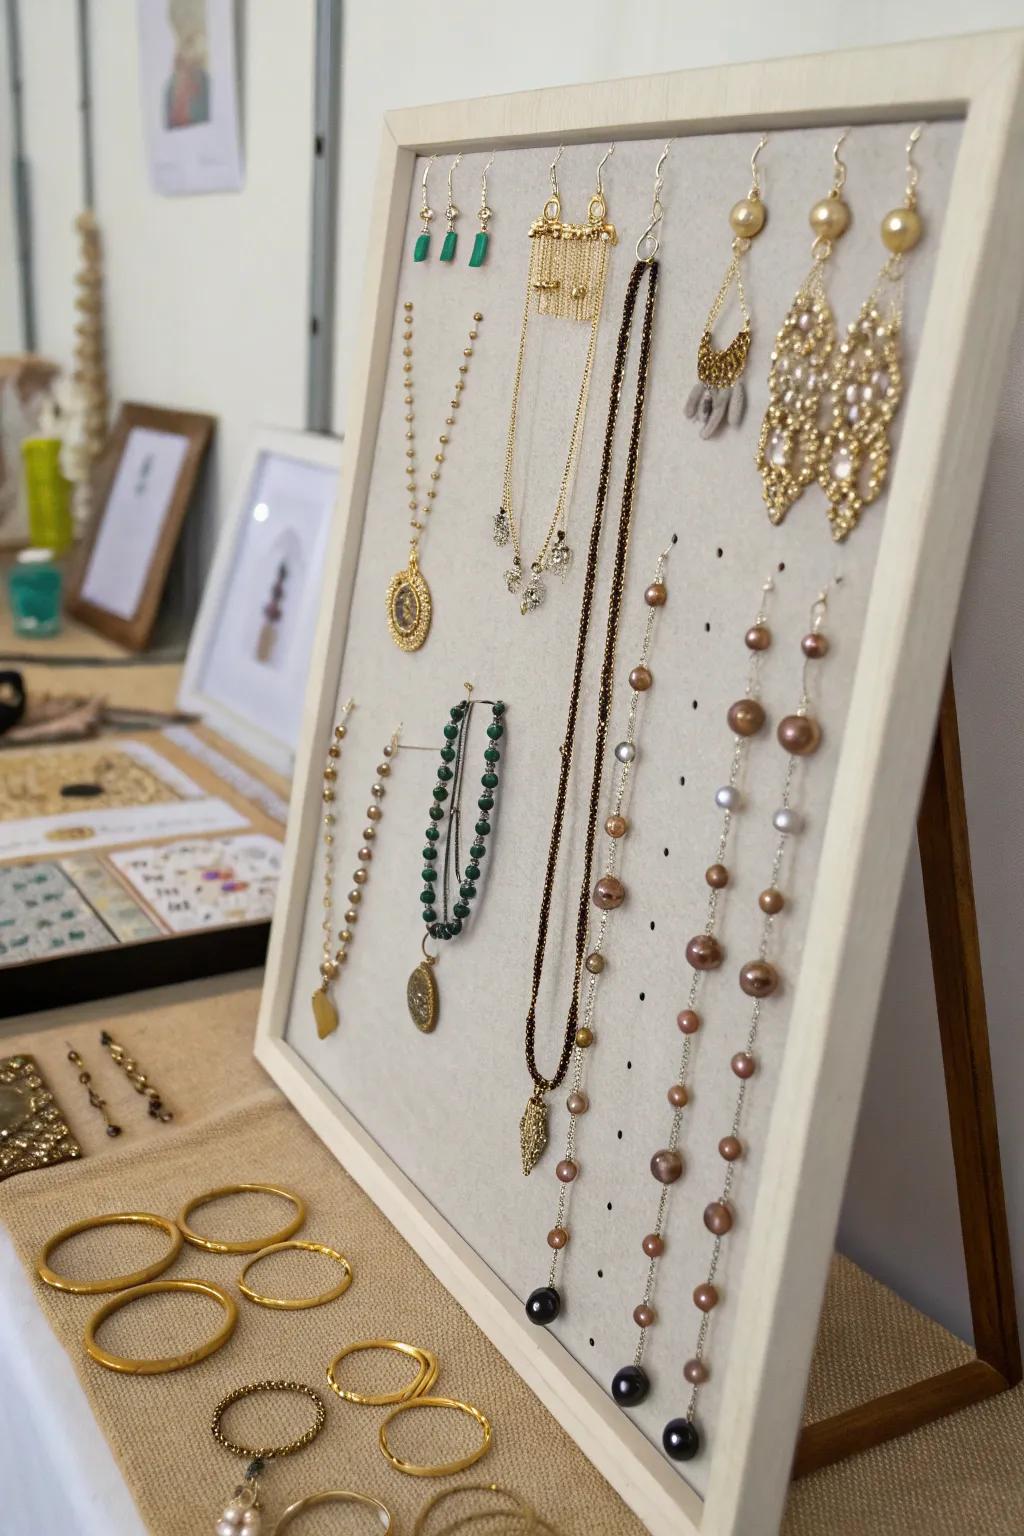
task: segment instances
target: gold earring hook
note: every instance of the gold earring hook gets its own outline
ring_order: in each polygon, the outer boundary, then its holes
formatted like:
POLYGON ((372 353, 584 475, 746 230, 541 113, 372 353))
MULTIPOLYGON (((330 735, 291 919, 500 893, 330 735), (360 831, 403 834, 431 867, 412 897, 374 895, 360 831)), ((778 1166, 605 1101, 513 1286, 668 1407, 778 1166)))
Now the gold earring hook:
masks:
POLYGON ((757 164, 758 159, 768 142, 768 135, 762 134, 756 147, 751 157, 750 164, 752 180, 752 193, 760 195, 761 187, 761 179, 757 164))
POLYGON ((598 165, 596 178, 597 186, 597 195, 603 198, 603 178, 602 174, 604 166, 615 151, 615 144, 611 143, 598 165))
POLYGON ((656 232, 664 214, 664 208, 661 199, 664 183, 662 168, 667 157, 673 140, 668 140, 665 144, 656 165, 651 219, 647 227, 636 243, 636 252, 637 260, 649 263, 655 259, 660 248, 660 240, 656 232))
POLYGON ((459 151, 449 169, 447 175, 448 197, 450 205, 453 199, 453 175, 455 170, 462 160, 462 153, 459 151))
POLYGON ((486 206, 487 173, 494 162, 496 155, 492 152, 482 171, 481 182, 481 207, 486 206))
POLYGON ((847 166, 844 160, 839 156, 839 151, 849 134, 849 129, 844 129, 837 140, 833 148, 832 154, 834 169, 833 191, 837 194, 841 191, 845 184, 847 176, 847 166))
POLYGON ((422 188, 424 196, 426 202, 427 184, 429 172, 436 159, 436 155, 432 154, 428 158, 425 165, 422 178, 422 188))
POLYGON ((556 199, 559 195, 556 168, 564 152, 564 145, 560 145, 554 158, 549 168, 549 174, 551 189, 551 196, 556 199))
POLYGON ((915 147, 919 141, 924 130, 925 124, 919 124, 914 129, 907 140, 906 149, 906 194, 905 201, 907 206, 913 208, 916 204, 916 191, 919 180, 920 170, 914 156, 915 147))

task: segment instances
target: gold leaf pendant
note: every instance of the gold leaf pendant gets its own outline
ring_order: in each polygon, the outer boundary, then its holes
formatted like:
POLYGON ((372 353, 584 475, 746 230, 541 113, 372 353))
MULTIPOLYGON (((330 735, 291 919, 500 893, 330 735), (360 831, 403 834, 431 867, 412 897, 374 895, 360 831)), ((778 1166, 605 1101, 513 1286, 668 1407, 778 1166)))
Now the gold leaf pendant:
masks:
POLYGON ((520 1122, 520 1135, 522 1166, 524 1175, 528 1176, 539 1160, 546 1147, 548 1138, 548 1113, 544 1098, 538 1090, 529 1100, 520 1122))
POLYGON ((325 1039, 338 1028, 339 1020, 338 1012, 325 989, 318 989, 312 996, 312 1009, 319 1039, 325 1039))
POLYGON ((414 545, 410 552, 408 565, 393 576, 387 590, 386 599, 387 623, 392 639, 399 648, 407 652, 415 651, 422 647, 427 637, 431 623, 432 601, 430 590, 419 568, 416 550, 414 545))

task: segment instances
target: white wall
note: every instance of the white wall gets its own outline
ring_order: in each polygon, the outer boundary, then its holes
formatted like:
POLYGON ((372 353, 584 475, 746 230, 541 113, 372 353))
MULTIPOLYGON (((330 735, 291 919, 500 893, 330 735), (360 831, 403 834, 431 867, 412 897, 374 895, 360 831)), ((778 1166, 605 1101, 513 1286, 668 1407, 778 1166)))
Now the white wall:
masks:
MULTIPOLYGON (((92 0, 97 206, 107 244, 111 366, 114 395, 213 411, 221 422, 203 525, 207 556, 252 422, 301 426, 304 412, 314 0, 259 0, 244 7, 245 191, 236 195, 161 200, 149 191, 143 160, 138 105, 135 0, 92 0)), ((518 0, 513 6, 449 0, 439 9, 415 0, 350 0, 345 8, 335 425, 343 428, 349 344, 359 316, 363 261, 380 235, 368 225, 381 113, 388 107, 620 75, 854 46, 1024 22, 1023 0, 978 0, 967 17, 955 0, 873 0, 857 5, 791 0, 785 6, 738 0, 729 8, 617 0, 518 0)), ((1021 921, 1024 777, 1015 741, 1024 706, 1017 586, 1024 561, 1017 492, 1024 455, 1020 379, 1008 393, 955 656, 1007 1179, 1021 1293, 1024 1300, 1024 1056, 1019 1047, 1015 951, 1021 921)), ((919 880, 910 867, 842 1228, 845 1246, 953 1326, 969 1332, 919 880)), ((28 151, 33 167, 40 347, 66 361, 71 347, 72 222, 78 207, 74 0, 21 0, 28 151)), ((0 171, 0 350, 18 346, 7 155, 0 171)), ((503 228, 496 198, 494 239, 516 238, 503 228)), ((460 200, 468 216, 477 203, 475 187, 460 200)))

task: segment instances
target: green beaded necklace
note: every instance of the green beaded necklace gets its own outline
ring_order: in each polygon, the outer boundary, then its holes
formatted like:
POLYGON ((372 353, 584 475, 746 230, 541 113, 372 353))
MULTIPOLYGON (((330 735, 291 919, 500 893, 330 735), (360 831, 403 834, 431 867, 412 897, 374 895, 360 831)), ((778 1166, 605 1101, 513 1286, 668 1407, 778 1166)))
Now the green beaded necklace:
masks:
POLYGON ((472 696, 451 708, 444 728, 437 782, 432 792, 422 869, 421 914, 424 923, 423 960, 412 972, 407 983, 407 1002, 412 1020, 423 1033, 435 1028, 439 1010, 439 995, 434 970, 438 957, 426 951, 427 938, 448 942, 460 936, 478 893, 481 860, 485 857, 499 779, 497 768, 502 753, 498 745, 505 732, 504 717, 506 707, 503 701, 479 701, 490 705, 492 717, 486 731, 487 736, 475 834, 458 889, 458 900, 453 899, 452 887, 462 864, 461 841, 462 797, 466 763, 466 747, 474 705, 472 696), (440 848, 441 824, 446 823, 442 858, 440 848), (445 802, 450 802, 446 818, 445 802))

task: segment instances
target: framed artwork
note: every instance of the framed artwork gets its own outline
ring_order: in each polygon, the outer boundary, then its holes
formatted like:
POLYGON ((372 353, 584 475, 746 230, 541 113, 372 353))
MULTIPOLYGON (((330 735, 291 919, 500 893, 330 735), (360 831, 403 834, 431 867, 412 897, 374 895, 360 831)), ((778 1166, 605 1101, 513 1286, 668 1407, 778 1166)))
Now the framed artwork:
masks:
POLYGON ((137 0, 141 106, 151 184, 157 193, 175 195, 242 190, 244 178, 237 81, 237 12, 235 0, 137 0))
MULTIPOLYGON (((1014 32, 694 71, 397 111, 386 116, 362 332, 354 355, 354 409, 311 664, 255 1052, 316 1131, 656 1536, 767 1536, 778 1529, 906 858, 945 675, 999 393, 1024 281, 1024 204, 1014 195, 1024 126, 1024 34, 1014 32), (487 900, 458 943, 433 956, 417 904, 417 865, 450 793, 437 766, 465 680, 506 707, 487 900), (799 495, 779 509, 777 473, 794 465, 785 414, 821 386, 805 372, 828 294, 838 359, 869 353, 870 374, 829 388, 842 421, 799 495), (573 496, 576 561, 518 570, 504 490, 511 401, 519 404, 518 480, 536 488, 534 519, 546 526, 569 438, 580 437, 573 496), (759 136, 768 218, 743 271, 751 326, 722 316, 718 372, 686 410, 759 136), (419 212, 431 156, 463 200, 490 160, 485 259, 452 262, 419 212), (354 878, 362 893, 343 968, 324 955, 324 905, 331 900, 323 802, 331 801, 333 846, 358 849, 359 828, 376 811, 354 878), (405 496, 406 413, 452 398, 428 521, 405 496), (613 840, 624 829, 607 813, 624 764, 634 765, 621 879, 601 886, 586 840, 590 758, 600 794, 589 802, 613 840), (519 1162, 537 1153, 532 1056, 587 1072, 587 1100, 551 1090, 549 1142, 526 1180, 519 1162), (891 235, 922 221, 899 310, 900 353, 890 323, 871 309, 891 235), (543 888, 569 702, 587 723, 571 778, 560 878, 543 888), (603 689, 604 608, 622 600, 606 763, 593 743, 603 689), (442 1005, 436 1030, 409 1020, 406 976, 440 960, 442 1005), (615 912, 609 964, 582 978, 579 931, 615 912), (538 907, 551 916, 541 1007, 530 1001, 538 907), (588 326, 552 329, 562 319, 590 320, 598 337, 585 426, 579 382, 588 326), (888 399, 884 438, 871 437, 873 480, 863 481, 857 430, 888 399), (547 346, 522 368, 523 284, 547 346), (587 205, 570 243, 533 257, 534 242, 587 205), (764 748, 740 790, 728 776, 767 716, 764 748), (611 1396, 612 1376, 643 1357, 647 1387, 611 1396), (372 793, 362 791, 398 719, 403 737, 372 793), (743 693, 751 653, 767 653, 757 709, 743 693), (725 940, 705 926, 710 891, 733 916, 725 940), (691 1098, 679 1080, 680 1038, 694 1039, 691 1098), (573 670, 581 618, 596 605, 589 651, 573 670), (595 1026, 562 1035, 586 991, 595 1026), (708 862, 737 812, 730 864, 708 862), (748 417, 729 399, 742 353, 748 417), (608 317, 594 322, 594 284, 606 282, 608 317), (607 258, 590 264, 584 239, 604 238, 607 258), (310 1005, 333 986, 337 1018, 310 1005), (706 1027, 686 1004, 694 976, 706 1027)), ((416 418, 416 436, 432 442, 434 422, 416 418)))
POLYGON ((253 436, 231 513, 224 524, 188 650, 178 702, 182 709, 202 715, 208 724, 278 772, 290 774, 299 733, 314 630, 321 603, 324 562, 331 517, 336 500, 342 448, 340 440, 308 434, 263 429, 253 436))
POLYGON ((68 609, 74 616, 131 650, 145 650, 155 623, 172 558, 215 425, 214 417, 126 402, 121 408, 109 443, 95 469, 95 511, 86 534, 69 591, 68 609))

